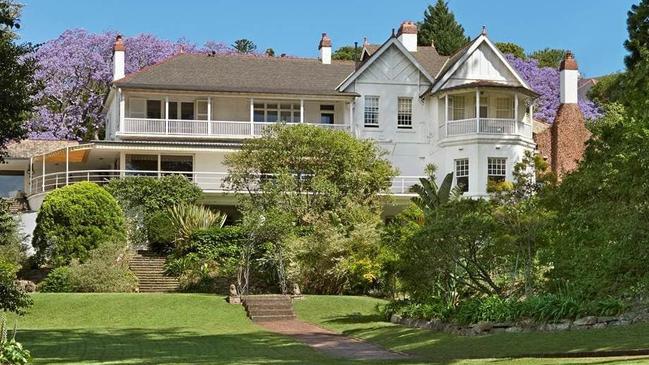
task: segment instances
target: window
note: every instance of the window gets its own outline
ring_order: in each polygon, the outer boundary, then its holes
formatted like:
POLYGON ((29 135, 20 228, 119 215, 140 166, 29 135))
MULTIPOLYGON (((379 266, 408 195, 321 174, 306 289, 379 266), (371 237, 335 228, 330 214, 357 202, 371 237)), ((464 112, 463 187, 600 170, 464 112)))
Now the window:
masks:
POLYGON ((469 159, 459 159, 455 161, 455 166, 456 184, 459 188, 461 192, 469 192, 469 159))
POLYGON ((412 129, 412 98, 403 97, 398 97, 398 102, 397 127, 401 129, 412 129))
POLYGON ((514 119, 513 101, 511 97, 500 97, 496 99, 496 118, 509 119, 514 119))
POLYGON ((465 119, 465 100, 464 96, 453 96, 449 98, 450 106, 452 112, 450 120, 460 120, 465 119))
POLYGON ((365 96, 364 101, 364 127, 371 127, 375 128, 379 126, 379 96, 365 96))
POLYGON ((256 122, 262 122, 271 123, 275 122, 300 123, 300 104, 259 103, 255 103, 253 107, 253 120, 256 122))
POLYGON ((151 119, 161 119, 162 117, 162 104, 161 100, 147 100, 146 103, 146 118, 151 119))
MULTIPOLYGON (((160 171, 177 172, 193 172, 193 156, 178 156, 160 155, 160 171)), ((191 174, 184 174, 189 178, 191 178, 191 174)))
POLYGON ((320 123, 323 124, 334 124, 334 109, 335 111, 334 105, 320 105, 320 123))
POLYGON ((178 103, 176 102, 170 102, 168 103, 169 115, 168 119, 178 119, 178 103))
POLYGON ((206 100, 200 100, 196 101, 196 119, 199 120, 207 120, 208 118, 208 101, 206 100))
POLYGON ((24 173, 21 171, 0 171, 0 198, 10 198, 15 196, 19 192, 23 191, 24 187, 24 173))
POLYGON ((181 106, 180 119, 185 120, 194 120, 194 103, 192 102, 181 102, 180 104, 181 106))
POLYGON ((481 96, 480 100, 479 117, 482 118, 488 118, 488 107, 489 101, 487 97, 483 97, 481 96))
POLYGON ((134 171, 127 174, 129 175, 134 176, 156 175, 153 171, 158 171, 158 155, 126 155, 125 166, 127 171, 134 171))
POLYGON ((147 106, 147 102, 145 99, 137 98, 129 98, 128 103, 129 101, 129 116, 132 118, 146 118, 147 115, 146 110, 147 106))
POLYGON ((490 157, 488 160, 488 182, 504 182, 506 178, 506 158, 494 158, 490 157))

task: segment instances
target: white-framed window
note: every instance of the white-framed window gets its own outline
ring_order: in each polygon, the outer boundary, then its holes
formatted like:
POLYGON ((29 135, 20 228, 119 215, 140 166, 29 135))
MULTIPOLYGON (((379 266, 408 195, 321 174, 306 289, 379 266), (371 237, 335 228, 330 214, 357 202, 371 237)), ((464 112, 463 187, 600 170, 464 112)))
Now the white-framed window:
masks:
POLYGON ((147 105, 147 100, 142 98, 128 98, 129 108, 129 118, 146 118, 147 113, 146 109, 147 105))
POLYGON ((488 157, 488 181, 497 182, 501 182, 505 181, 507 169, 506 168, 507 162, 506 164, 507 159, 498 157, 488 157))
POLYGON ((334 124, 335 110, 335 106, 333 105, 320 105, 320 123, 323 124, 334 124))
POLYGON ((271 102, 267 103, 254 103, 253 110, 253 121, 258 122, 273 123, 275 122, 300 123, 300 104, 286 103, 276 103, 271 102))
POLYGON ((197 100, 196 103, 196 119, 199 120, 207 120, 208 118, 208 100, 197 100))
POLYGON ((412 98, 408 97, 399 97, 398 100, 397 126, 400 129, 412 129, 412 98))
POLYGON ((514 119, 514 105, 512 97, 497 97, 496 100, 496 118, 505 119, 514 119))
POLYGON ((455 168, 456 184, 459 188, 461 192, 469 192, 469 159, 455 159, 455 168))
POLYGON ((480 98, 479 117, 482 118, 488 118, 489 116, 488 110, 489 108, 489 101, 488 97, 485 97, 481 96, 480 98))
POLYGON ((449 107, 451 111, 450 116, 452 117, 448 120, 461 120, 466 118, 465 107, 466 107, 465 102, 465 96, 450 96, 449 99, 449 107))
POLYGON ((379 96, 364 96, 364 126, 374 128, 379 127, 379 96))
POLYGON ((163 109, 162 105, 163 105, 161 100, 154 100, 148 99, 146 102, 146 118, 149 119, 161 119, 163 116, 163 109))

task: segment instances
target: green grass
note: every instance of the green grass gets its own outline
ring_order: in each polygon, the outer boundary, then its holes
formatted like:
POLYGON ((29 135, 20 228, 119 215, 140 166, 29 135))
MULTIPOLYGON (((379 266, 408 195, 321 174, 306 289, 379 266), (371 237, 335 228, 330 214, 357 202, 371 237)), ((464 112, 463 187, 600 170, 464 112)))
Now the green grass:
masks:
MULTIPOLYGON (((26 316, 19 319, 18 339, 31 350, 37 364, 280 364, 371 364, 367 362, 356 362, 331 359, 291 339, 269 333, 252 324, 246 317, 242 307, 228 304, 220 297, 195 294, 36 294, 34 306, 26 316)), ((493 357, 512 356, 522 353, 552 351, 568 351, 649 347, 649 326, 636 326, 623 329, 552 334, 497 335, 472 338, 451 336, 396 326, 381 321, 374 309, 379 300, 360 297, 334 297, 310 296, 296 304, 298 315, 303 319, 343 333, 376 342, 394 350, 410 352, 416 356, 403 364, 480 364, 485 362, 505 364, 621 363, 619 359, 548 359, 488 360, 493 357)), ((641 363, 642 359, 624 363, 641 363)), ((376 362, 380 364, 395 364, 391 362, 376 362)))

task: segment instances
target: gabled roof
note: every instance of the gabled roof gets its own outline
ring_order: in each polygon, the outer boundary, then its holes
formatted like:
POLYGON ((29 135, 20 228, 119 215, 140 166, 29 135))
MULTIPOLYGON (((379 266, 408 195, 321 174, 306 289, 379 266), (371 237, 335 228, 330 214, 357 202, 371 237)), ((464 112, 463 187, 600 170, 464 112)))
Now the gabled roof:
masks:
POLYGON ((386 42, 379 46, 373 45, 365 45, 362 54, 361 65, 355 72, 350 75, 338 86, 338 90, 344 90, 355 80, 374 62, 378 59, 383 52, 390 48, 394 44, 430 82, 434 83, 435 77, 446 61, 446 57, 438 55, 434 47, 418 47, 417 52, 409 52, 395 36, 391 36, 386 42))
POLYGON ((323 64, 318 59, 259 57, 255 56, 235 55, 180 54, 160 63, 143 69, 114 82, 115 86, 123 88, 152 89, 246 93, 261 93, 333 96, 356 96, 356 93, 342 93, 336 90, 337 85, 355 70, 355 63, 348 61, 334 61, 330 64, 323 64))
POLYGON ((513 67, 509 63, 504 56, 488 38, 484 32, 471 42, 452 55, 446 65, 443 67, 435 84, 434 83, 428 92, 434 93, 438 91, 448 80, 481 45, 485 44, 490 48, 513 75, 521 86, 529 91, 534 92, 532 88, 528 85, 513 67))

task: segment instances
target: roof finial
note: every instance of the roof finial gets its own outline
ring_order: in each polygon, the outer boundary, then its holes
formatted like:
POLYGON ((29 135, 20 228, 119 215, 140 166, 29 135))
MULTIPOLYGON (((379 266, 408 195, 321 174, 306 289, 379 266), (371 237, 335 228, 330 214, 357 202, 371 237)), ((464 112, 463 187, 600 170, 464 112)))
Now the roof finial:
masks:
POLYGON ((365 48, 368 44, 369 45, 368 39, 369 38, 365 37, 364 36, 363 45, 365 48))
POLYGON ((486 25, 483 25, 482 28, 481 35, 482 35, 486 36, 487 34, 487 30, 486 25))
POLYGON ((395 37, 395 28, 392 28, 392 32, 391 36, 394 37, 395 37))

